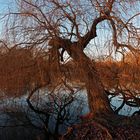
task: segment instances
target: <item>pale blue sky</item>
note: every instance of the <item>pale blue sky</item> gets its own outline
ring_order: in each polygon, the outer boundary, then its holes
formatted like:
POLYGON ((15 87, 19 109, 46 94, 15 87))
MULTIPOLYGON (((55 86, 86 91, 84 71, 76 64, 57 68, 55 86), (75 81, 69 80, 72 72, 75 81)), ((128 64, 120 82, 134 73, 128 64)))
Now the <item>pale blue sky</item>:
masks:
MULTIPOLYGON (((99 52, 100 54, 102 53, 107 54, 105 50, 108 50, 104 48, 106 47, 101 45, 103 44, 101 43, 111 38, 111 32, 109 32, 105 30, 101 31, 103 30, 98 30, 98 36, 101 38, 97 38, 94 40, 92 41, 97 41, 95 42, 99 45, 97 46, 101 46, 103 47, 97 47, 99 48, 99 52), (100 37, 102 36, 103 38, 100 37)), ((7 12, 8 8, 13 9, 11 10, 15 9, 15 3, 14 5, 15 0, 0 0, 0 17, 8 12, 8 10, 7 12)), ((133 24, 134 24, 138 27, 140 27, 140 16, 138 17, 137 17, 133 20, 133 24)), ((93 49, 93 46, 91 50, 90 48, 90 55, 98 54, 98 50, 94 47, 93 49)), ((2 25, 3 21, 1 19, 0 22, 0 35, 3 29, 1 28, 3 28, 2 25)), ((138 9, 137 13, 138 12, 140 12, 138 6, 139 8, 140 3, 137 5, 135 5, 136 9, 138 9)), ((135 11, 133 11, 129 10, 132 12, 128 12, 128 16, 130 14, 134 14, 135 11)), ((91 43, 92 45, 92 42, 91 43)))
MULTIPOLYGON (((14 1, 16 0, 0 0, 0 18, 6 14, 8 12, 8 8, 14 8, 14 1)), ((3 28, 2 23, 3 25, 3 21, 4 20, 0 19, 0 35, 3 29, 1 28, 3 28)))
POLYGON ((13 1, 15 0, 0 0, 0 14, 2 14, 6 12, 8 5, 9 7, 13 5, 13 1))

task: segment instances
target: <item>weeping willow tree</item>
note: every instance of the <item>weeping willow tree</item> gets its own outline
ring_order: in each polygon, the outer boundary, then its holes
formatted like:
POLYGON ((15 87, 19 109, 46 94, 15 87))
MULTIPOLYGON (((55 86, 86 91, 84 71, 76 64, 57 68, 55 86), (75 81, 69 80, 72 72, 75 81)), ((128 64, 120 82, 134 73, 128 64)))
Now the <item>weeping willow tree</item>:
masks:
MULTIPOLYGON (((5 16, 6 30, 5 34, 9 41, 17 46, 25 47, 30 49, 35 48, 42 50, 44 58, 48 60, 49 64, 49 68, 48 75, 49 79, 52 83, 58 81, 58 82, 62 81, 69 87, 67 80, 71 77, 62 70, 62 64, 70 60, 74 62, 79 69, 80 73, 84 83, 87 90, 88 100, 89 107, 91 112, 96 116, 98 114, 112 114, 113 112, 110 106, 107 94, 106 94, 104 85, 101 80, 99 72, 96 66, 96 61, 88 56, 85 50, 87 50, 90 46, 95 52, 95 47, 99 48, 104 47, 109 51, 109 55, 114 55, 114 53, 119 53, 123 56, 124 51, 130 51, 134 53, 139 53, 139 28, 138 21, 140 13, 139 8, 139 0, 132 1, 108 0, 87 0, 85 1, 81 0, 77 1, 71 0, 72 1, 66 0, 59 1, 57 0, 34 0, 30 1, 26 0, 16 0, 16 9, 10 9, 8 14, 5 16)), ((42 77, 42 81, 38 88, 44 87, 48 85, 48 81, 46 82, 42 77)), ((33 95, 31 94, 29 98, 33 95)))

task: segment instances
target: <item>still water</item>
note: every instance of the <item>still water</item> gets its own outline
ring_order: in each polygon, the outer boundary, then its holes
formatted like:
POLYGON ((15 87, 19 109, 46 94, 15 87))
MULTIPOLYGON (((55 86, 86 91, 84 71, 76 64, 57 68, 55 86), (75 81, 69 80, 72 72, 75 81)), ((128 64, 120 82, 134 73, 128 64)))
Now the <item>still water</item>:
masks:
MULTIPOLYGON (((37 129, 32 129, 32 127, 24 128, 24 125, 23 127, 19 127, 19 126, 28 123, 26 122, 31 121, 34 125, 39 126, 43 125, 42 121, 40 120, 40 116, 36 115, 33 111, 28 108, 28 105, 26 101, 26 96, 25 96, 21 98, 17 98, 13 99, 11 98, 5 100, 1 100, 0 103, 0 139, 5 139, 7 138, 2 138, 6 135, 13 135, 14 132, 15 136, 15 137, 19 137, 24 134, 19 135, 21 133, 25 133, 27 136, 31 134, 32 132, 33 136, 35 134, 39 135, 40 131, 35 130, 37 129), (20 128, 21 130, 19 134, 17 133, 16 132, 17 127, 16 127, 13 129, 14 124, 16 126, 18 126, 18 130, 20 128), (29 131, 32 130, 31 132, 29 131), (28 121, 27 120, 28 117, 28 121)), ((83 89, 79 91, 74 95, 75 100, 74 100, 68 107, 70 118, 71 119, 69 124, 66 125, 62 124, 59 127, 59 132, 64 133, 66 130, 68 126, 79 122, 78 117, 85 114, 89 113, 89 110, 87 100, 86 90, 83 89)), ((130 107, 126 105, 124 105, 124 106, 119 112, 119 114, 127 116, 130 116, 136 111, 140 109, 137 107, 130 107)), ((111 106, 114 107, 114 106, 117 108, 121 105, 122 101, 121 95, 116 97, 112 98, 111 102, 111 106)), ((52 114, 49 123, 49 130, 53 132, 55 128, 56 118, 56 114, 53 115, 52 114)), ((47 96, 46 92, 44 95, 42 92, 42 96, 44 100, 44 102, 47 100, 45 96, 47 96)), ((41 99, 41 105, 43 104, 44 106, 44 104, 41 99)), ((26 138, 23 139, 26 140, 26 138)))

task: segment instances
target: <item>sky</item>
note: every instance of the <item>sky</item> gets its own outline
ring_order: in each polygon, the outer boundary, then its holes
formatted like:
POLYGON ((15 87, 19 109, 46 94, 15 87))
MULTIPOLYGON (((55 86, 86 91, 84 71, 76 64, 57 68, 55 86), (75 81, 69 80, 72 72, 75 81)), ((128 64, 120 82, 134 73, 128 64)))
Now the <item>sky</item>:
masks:
POLYGON ((15 6, 14 1, 16 0, 0 0, 0 34, 2 33, 3 29, 3 19, 2 21, 1 17, 7 13, 9 7, 10 10, 10 8, 14 8, 15 6))
POLYGON ((7 6, 11 6, 13 4, 13 0, 0 0, 0 14, 2 14, 6 12, 7 8, 7 6))
MULTIPOLYGON (((104 54, 108 54, 108 49, 106 53, 105 49, 106 51, 105 46, 103 46, 102 45, 102 41, 103 42, 111 38, 110 34, 111 33, 104 30, 98 30, 97 33, 98 31, 98 35, 99 37, 103 36, 103 38, 97 38, 94 40, 92 41, 95 41, 98 46, 101 46, 103 47, 101 47, 99 48, 99 54, 103 53, 104 54)), ((16 8, 15 7, 14 1, 16 0, 0 0, 0 17, 5 14, 7 13, 8 7, 12 9, 16 8)), ((92 47, 94 49, 87 48, 87 51, 91 57, 95 55, 96 53, 98 56, 98 50, 95 46, 94 48, 92 47)), ((138 27, 140 26, 140 15, 139 18, 137 18, 134 20, 138 27)), ((2 23, 3 25, 3 22, 0 18, 0 35, 2 32, 3 28, 2 23)), ((131 13, 135 14, 134 13, 133 11, 131 12, 129 13, 131 13)), ((93 43, 94 42, 91 42, 91 46, 93 43)))

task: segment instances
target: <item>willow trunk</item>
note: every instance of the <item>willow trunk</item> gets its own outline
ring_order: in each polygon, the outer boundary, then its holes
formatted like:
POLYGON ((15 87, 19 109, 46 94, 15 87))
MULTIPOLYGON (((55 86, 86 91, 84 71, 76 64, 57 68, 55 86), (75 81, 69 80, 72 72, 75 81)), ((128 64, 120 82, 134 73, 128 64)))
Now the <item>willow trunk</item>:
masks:
POLYGON ((86 86, 88 98, 88 102, 90 111, 91 112, 95 115, 98 114, 103 114, 112 113, 112 109, 111 109, 109 101, 107 96, 105 92, 101 81, 95 66, 95 62, 91 61, 89 57, 87 57, 81 49, 75 47, 70 51, 72 51, 72 55, 71 55, 73 59, 76 63, 82 72, 84 79, 84 81, 86 86))

